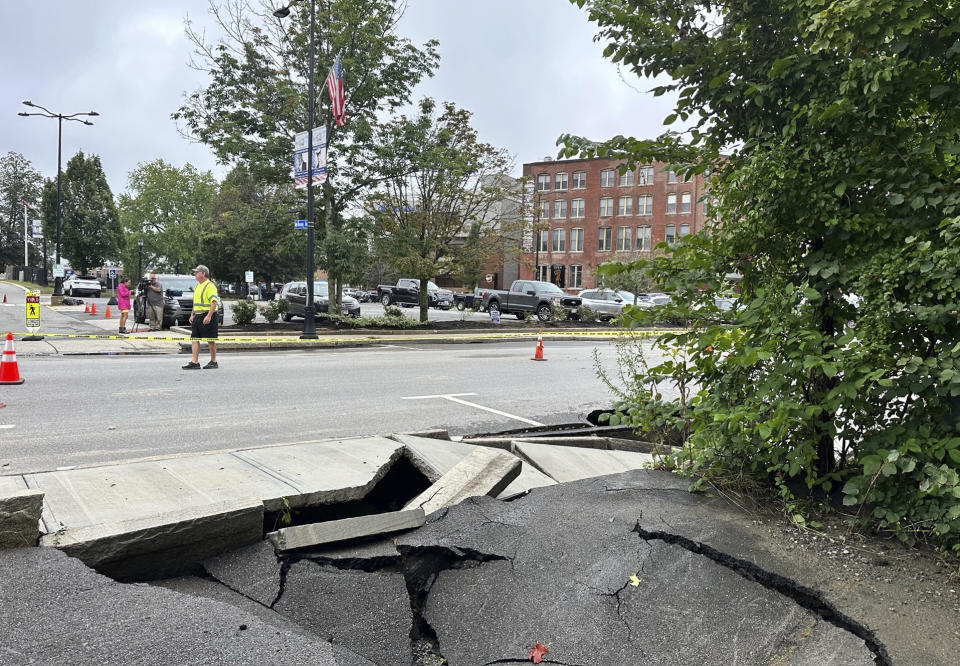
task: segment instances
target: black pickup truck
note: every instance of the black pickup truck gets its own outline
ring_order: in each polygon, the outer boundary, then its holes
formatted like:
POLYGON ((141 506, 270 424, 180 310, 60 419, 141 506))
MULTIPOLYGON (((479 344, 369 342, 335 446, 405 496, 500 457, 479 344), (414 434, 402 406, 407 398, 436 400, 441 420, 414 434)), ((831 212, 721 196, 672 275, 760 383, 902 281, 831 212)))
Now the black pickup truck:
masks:
POLYGON ((485 290, 481 307, 489 312, 498 311, 502 314, 512 314, 521 320, 535 314, 540 321, 549 321, 551 314, 551 303, 556 303, 566 310, 568 319, 578 318, 581 299, 575 296, 569 296, 553 283, 529 280, 515 280, 509 290, 485 290))
MULTIPOLYGON (((383 306, 397 305, 410 306, 418 306, 420 302, 419 289, 419 279, 399 278, 396 285, 377 285, 377 298, 383 306)), ((448 310, 454 305, 453 295, 451 291, 441 289, 430 280, 427 287, 428 297, 428 306, 448 310)))

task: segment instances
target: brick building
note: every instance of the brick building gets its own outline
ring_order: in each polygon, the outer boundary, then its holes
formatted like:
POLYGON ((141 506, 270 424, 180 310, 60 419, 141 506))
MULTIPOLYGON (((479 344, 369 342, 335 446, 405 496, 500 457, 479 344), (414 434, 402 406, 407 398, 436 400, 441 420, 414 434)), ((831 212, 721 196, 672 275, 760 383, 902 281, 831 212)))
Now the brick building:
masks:
POLYGON ((704 176, 698 175, 688 182, 661 163, 643 165, 623 174, 616 169, 623 162, 598 157, 591 159, 534 162, 523 164, 523 176, 533 187, 534 220, 542 228, 537 237, 528 239, 519 270, 520 278, 550 281, 569 291, 596 287, 596 268, 607 260, 625 261, 651 255, 652 248, 662 241, 672 242, 681 236, 701 231, 705 221, 704 176))

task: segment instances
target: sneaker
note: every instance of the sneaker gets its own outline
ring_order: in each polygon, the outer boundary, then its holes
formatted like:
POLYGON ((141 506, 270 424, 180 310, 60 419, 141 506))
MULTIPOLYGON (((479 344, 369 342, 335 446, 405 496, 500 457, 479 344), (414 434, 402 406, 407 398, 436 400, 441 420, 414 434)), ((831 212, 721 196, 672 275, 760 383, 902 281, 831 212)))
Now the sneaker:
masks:
POLYGON ((182 366, 182 369, 186 369, 190 370, 195 369, 201 369, 201 365, 199 363, 190 361, 192 362, 190 362, 182 366))
POLYGON ((215 361, 211 361, 202 367, 204 368, 202 369, 216 369, 219 367, 217 362, 215 361))

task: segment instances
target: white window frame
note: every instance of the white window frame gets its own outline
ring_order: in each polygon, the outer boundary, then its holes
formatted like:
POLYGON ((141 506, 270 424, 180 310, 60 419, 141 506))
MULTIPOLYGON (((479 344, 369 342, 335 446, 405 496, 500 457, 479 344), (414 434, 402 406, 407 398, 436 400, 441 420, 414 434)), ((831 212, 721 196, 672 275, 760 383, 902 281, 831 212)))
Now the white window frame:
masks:
POLYGON ((567 200, 563 199, 558 199, 554 201, 553 215, 553 219, 567 219, 567 200))
POLYGON ((686 213, 690 213, 692 209, 692 194, 689 192, 681 193, 680 201, 680 205, 679 212, 683 214, 686 213))
POLYGON ((618 252, 632 251, 632 232, 631 234, 632 227, 628 226, 617 226, 616 243, 616 248, 618 252))
POLYGON ((654 166, 641 166, 638 170, 637 184, 641 186, 649 186, 654 184, 654 166))
POLYGON ((552 241, 551 252, 560 253, 566 252, 566 229, 562 228, 554 228, 552 235, 552 241))
POLYGON ((573 264, 568 267, 568 288, 573 288, 578 289, 582 288, 582 280, 583 268, 581 264, 573 264))
POLYGON ((670 215, 676 214, 677 208, 677 197, 676 193, 669 193, 666 197, 666 209, 665 214, 670 215))
POLYGON ((535 278, 536 280, 545 282, 548 281, 549 270, 549 266, 544 264, 537 265, 537 274, 535 278))
POLYGON ((613 217, 613 197, 601 197, 600 200, 599 217, 613 217))
POLYGON ((554 189, 558 191, 566 191, 568 188, 568 174, 565 172, 559 172, 555 174, 555 178, 554 189))
POLYGON ((620 187, 633 186, 634 184, 634 172, 629 170, 618 174, 618 182, 620 187))
POLYGON ((671 245, 675 244, 676 240, 676 230, 675 225, 671 224, 666 225, 665 232, 665 241, 671 245))
POLYGON ((645 216, 649 216, 653 214, 653 195, 639 195, 637 199, 637 215, 645 216))
POLYGON ((536 191, 550 191, 550 173, 541 173, 537 175, 536 191))
POLYGON ((612 227, 608 226, 598 227, 598 239, 597 252, 609 252, 612 248, 612 227))
POLYGON ((570 252, 583 252, 584 228, 572 228, 570 236, 570 252))
POLYGON ((549 230, 545 229, 540 229, 538 236, 538 252, 547 252, 549 247, 549 230))
POLYGON ((633 216, 633 211, 632 207, 633 201, 633 196, 627 196, 625 197, 619 197, 617 204, 617 215, 621 217, 626 216, 633 216))
POLYGON ((667 175, 667 184, 675 184, 678 182, 676 172, 672 170, 668 170, 667 175))
POLYGON ((586 189, 586 171, 577 171, 572 173, 572 189, 586 189))
POLYGON ((539 214, 539 219, 544 220, 549 219, 550 208, 549 201, 541 198, 538 202, 539 214))
POLYGON ((571 201, 570 218, 577 219, 585 217, 585 206, 583 198, 576 198, 571 201))
POLYGON ((605 169, 600 171, 600 187, 613 187, 616 182, 615 173, 615 169, 605 169))
POLYGON ((643 252, 648 252, 651 250, 652 242, 652 227, 645 225, 637 227, 637 250, 643 252))
POLYGON ((679 239, 690 234, 690 225, 686 223, 679 225, 679 239))

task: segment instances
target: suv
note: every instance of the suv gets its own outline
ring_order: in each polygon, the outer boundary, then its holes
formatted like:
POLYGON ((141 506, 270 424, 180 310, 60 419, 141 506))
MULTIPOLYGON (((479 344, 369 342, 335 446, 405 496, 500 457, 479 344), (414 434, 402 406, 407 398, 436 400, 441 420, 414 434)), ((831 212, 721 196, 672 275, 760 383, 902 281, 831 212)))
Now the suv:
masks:
MULTIPOLYGON (((182 325, 187 325, 193 308, 193 291, 197 284, 195 277, 191 275, 167 274, 150 274, 146 277, 154 276, 164 289, 165 302, 164 311, 164 326, 167 321, 169 311, 177 324, 182 325), (177 307, 174 313, 169 306, 171 299, 177 307)), ((224 317, 224 305, 221 299, 217 309, 218 324, 222 325, 224 317)), ((136 315, 138 311, 135 304, 135 310, 136 322, 142 322, 140 318, 145 311, 141 301, 140 308, 140 315, 136 315)), ((136 299, 145 298, 145 292, 138 286, 136 299)))
MULTIPOLYGON (((289 309, 283 316, 284 320, 290 322, 293 316, 304 317, 307 292, 307 283, 303 281, 285 283, 278 298, 286 299, 289 304, 289 309)), ((315 314, 327 313, 329 309, 329 290, 328 283, 324 281, 314 281, 314 294, 315 314)), ((355 298, 343 294, 341 300, 341 315, 360 317, 360 304, 355 298)))
POLYGON ((62 285, 62 292, 72 297, 78 295, 89 295, 98 298, 101 296, 102 285, 96 277, 89 275, 82 275, 73 274, 63 280, 62 285))

